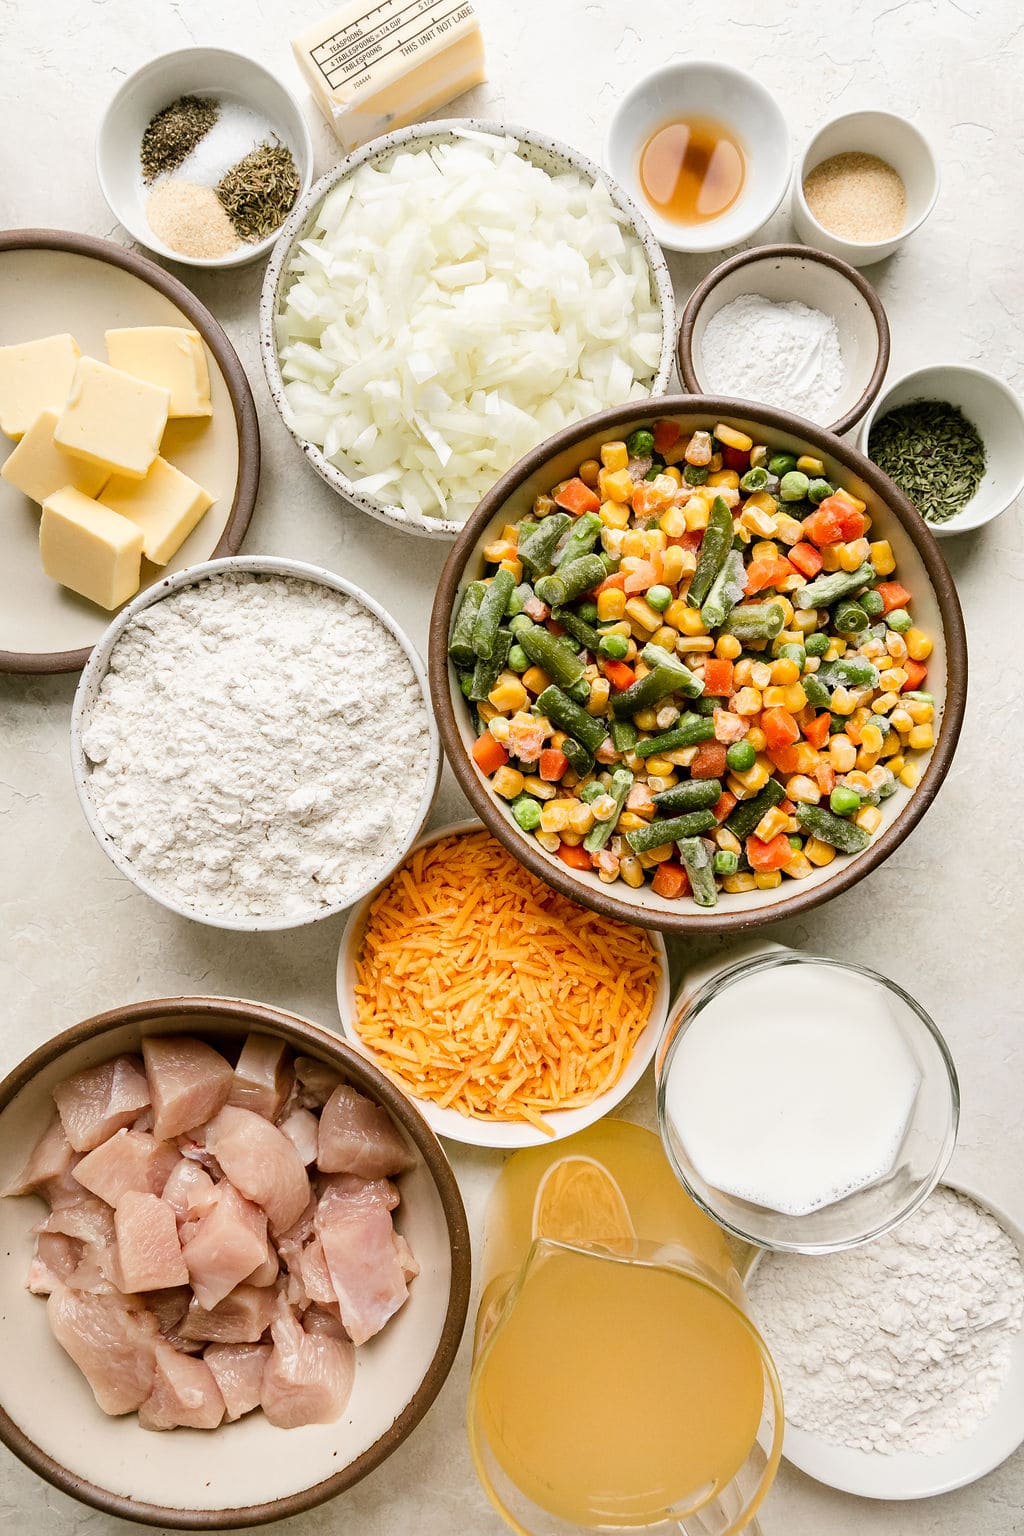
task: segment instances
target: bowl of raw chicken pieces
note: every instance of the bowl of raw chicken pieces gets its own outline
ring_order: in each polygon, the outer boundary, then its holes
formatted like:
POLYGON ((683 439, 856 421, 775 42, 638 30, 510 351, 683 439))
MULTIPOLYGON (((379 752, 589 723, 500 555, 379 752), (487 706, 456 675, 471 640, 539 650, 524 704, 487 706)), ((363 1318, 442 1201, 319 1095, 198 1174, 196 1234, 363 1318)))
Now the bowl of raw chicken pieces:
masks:
POLYGON ((465 1320, 470 1280, 469 1240, 463 1203, 441 1145, 413 1106, 381 1073, 327 1029, 257 1003, 215 998, 177 998, 129 1005, 82 1022, 41 1047, 0 1083, 0 1438, 32 1468, 67 1493, 114 1515, 169 1528, 206 1530, 248 1525, 297 1513, 343 1491, 385 1459, 409 1434, 440 1390, 455 1357, 465 1320))

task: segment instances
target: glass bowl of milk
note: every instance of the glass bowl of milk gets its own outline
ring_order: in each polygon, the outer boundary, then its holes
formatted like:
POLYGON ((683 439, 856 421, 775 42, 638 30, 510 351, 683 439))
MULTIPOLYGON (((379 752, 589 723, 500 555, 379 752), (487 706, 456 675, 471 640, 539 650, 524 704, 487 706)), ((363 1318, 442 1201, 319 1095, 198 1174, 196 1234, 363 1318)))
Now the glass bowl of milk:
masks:
POLYGON ((670 1021, 657 1058, 657 1109, 662 1140, 675 1172, 690 1196, 737 1238, 762 1247, 808 1253, 832 1252, 868 1241, 899 1224, 922 1204, 939 1180, 954 1149, 959 1115, 959 1088, 954 1063, 939 1030, 920 1006, 896 984, 864 968, 771 945, 691 974, 670 1021))

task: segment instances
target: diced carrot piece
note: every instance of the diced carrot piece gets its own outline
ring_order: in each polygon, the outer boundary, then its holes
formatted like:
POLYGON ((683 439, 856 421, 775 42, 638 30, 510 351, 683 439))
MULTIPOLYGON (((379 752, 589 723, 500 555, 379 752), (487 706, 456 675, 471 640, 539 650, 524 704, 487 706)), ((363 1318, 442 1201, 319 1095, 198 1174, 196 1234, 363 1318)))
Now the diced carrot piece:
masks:
POLYGON ((717 823, 722 823, 733 810, 737 802, 736 796, 728 791, 724 791, 719 799, 712 808, 717 823))
POLYGON ((887 614, 898 608, 905 608, 912 600, 912 594, 900 583, 896 581, 888 581, 878 583, 875 590, 882 599, 884 604, 883 613, 887 614))
POLYGON ((669 547, 675 546, 695 552, 699 549, 703 539, 703 530, 686 531, 681 535, 669 537, 667 543, 669 547))
POLYGON ((554 498, 557 505, 577 516, 587 512, 597 511, 601 505, 599 496, 577 476, 568 481, 554 498))
POLYGON ((593 596, 599 596, 603 591, 614 590, 624 591, 628 572, 620 570, 609 574, 593 591, 593 596))
POLYGON ((845 734, 854 746, 860 746, 862 739, 861 729, 851 717, 847 722, 845 728, 845 734))
POLYGON ((802 527, 805 537, 820 548, 843 540, 842 525, 840 518, 830 506, 831 498, 826 498, 816 511, 803 520, 802 527))
POLYGON ((487 731, 475 741, 472 750, 473 758, 479 768, 486 776, 490 776, 508 762, 508 754, 503 746, 487 731))
POLYGON ((648 518, 656 512, 660 512, 665 508, 666 502, 661 492, 655 489, 653 485, 645 481, 641 481, 634 486, 631 501, 632 510, 638 518, 648 518))
POLYGON ((704 695, 716 697, 727 697, 733 693, 734 665, 731 660, 710 657, 705 661, 704 678, 704 695))
POLYGON ((726 745, 713 739, 700 744, 690 766, 691 777, 697 779, 721 778, 726 770, 726 745))
POLYGON ((751 868, 758 872, 769 872, 782 869, 793 860, 794 852, 785 833, 780 833, 766 842, 753 835, 746 838, 745 849, 751 868))
POLYGON ((779 803, 778 809, 785 815, 792 815, 795 810, 795 805, 787 796, 779 803))
POLYGON ((663 454, 673 447, 681 435, 681 428, 673 421, 666 419, 660 419, 653 424, 652 433, 656 453, 663 454))
POLYGON ((788 775, 801 771, 799 764, 801 756, 799 750, 799 744, 785 744, 767 748, 767 754, 773 765, 781 774, 788 775))
POLYGON ((765 736, 767 747, 772 749, 794 743, 800 739, 800 731, 791 713, 781 706, 763 711, 760 720, 760 726, 765 736))
POLYGON ((654 561, 650 560, 642 560, 627 573, 623 591, 629 594, 647 591, 650 587, 658 584, 661 573, 654 561))
POLYGON ((834 510, 839 520, 842 532, 842 538, 846 541, 853 541, 863 536, 867 527, 867 520, 864 514, 855 508, 849 506, 843 498, 837 498, 837 504, 834 510))
POLYGON ((722 444, 721 449, 723 457, 723 468, 734 471, 743 474, 749 467, 749 450, 738 449, 727 444, 722 444))
POLYGON ((826 744, 829 738, 831 716, 828 711, 824 711, 804 726, 803 733, 808 742, 820 751, 826 744))
POLYGON ((830 795, 835 786, 836 780, 836 773, 828 759, 823 759, 815 766, 813 776, 815 781, 823 795, 830 795))
POLYGON ((635 680, 635 671, 625 663, 617 660, 608 660, 604 662, 604 674, 617 690, 624 690, 630 687, 635 680))
POLYGON ((539 771, 541 779, 547 782, 558 782, 568 769, 568 760, 561 750, 549 747, 541 752, 539 760, 539 771))
POLYGON ((771 587, 777 586, 788 577, 794 574, 794 567, 788 559, 778 558, 769 560, 756 560, 751 563, 746 572, 746 594, 750 595, 771 587))
POLYGON ((655 893, 668 899, 676 899, 686 894, 689 889, 689 881, 685 869, 680 865, 672 861, 665 861, 657 865, 651 888, 655 893))
POLYGON ((821 571, 823 564, 823 558, 813 544, 802 541, 790 548, 788 557, 791 564, 810 580, 821 571))
POLYGON ((557 854, 558 858, 570 868, 581 871, 589 870, 593 867, 591 856, 582 846, 571 846, 561 842, 557 854))
POLYGON ((907 657, 900 664, 907 674, 907 680, 902 686, 900 691, 916 691, 925 680, 927 669, 926 665, 907 657))

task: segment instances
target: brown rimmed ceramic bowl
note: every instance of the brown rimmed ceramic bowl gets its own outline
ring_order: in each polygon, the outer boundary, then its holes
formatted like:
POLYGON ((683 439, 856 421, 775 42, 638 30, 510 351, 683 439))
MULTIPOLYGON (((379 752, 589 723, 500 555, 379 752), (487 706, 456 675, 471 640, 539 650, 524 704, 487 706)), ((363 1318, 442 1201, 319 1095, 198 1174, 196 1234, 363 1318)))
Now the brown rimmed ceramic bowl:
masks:
MULTIPOLYGON (((0 346, 68 330, 76 337, 83 353, 105 360, 104 330, 124 326, 165 325, 193 328, 203 337, 209 368, 213 417, 171 420, 165 432, 160 452, 217 498, 165 568, 143 561, 142 588, 183 567, 239 551, 254 510, 260 475, 260 437, 255 405, 244 369, 229 339, 208 309, 176 278, 133 250, 86 235, 55 230, 18 229, 0 231, 0 346)), ((31 673, 75 672, 82 668, 113 615, 64 588, 44 574, 39 555, 39 506, 0 480, 0 513, 4 529, 4 552, 0 564, 0 672, 31 673)), ((0 458, 6 458, 14 443, 0 435, 0 458)))
POLYGON ((44 1203, 35 1197, 0 1200, 0 1439, 32 1469, 60 1490, 108 1514, 159 1527, 202 1531, 249 1526, 298 1514, 344 1491, 387 1458, 423 1418, 449 1373, 463 1332, 470 1287, 470 1246, 465 1210, 452 1170, 438 1140, 408 1099, 354 1049, 318 1024, 255 1002, 212 997, 185 997, 129 1004, 83 1021, 38 1049, 0 1083, 0 1185, 21 1167, 51 1108, 51 1087, 72 1072, 138 1047, 142 1035, 189 1032, 233 1053, 251 1029, 281 1037, 298 1051, 328 1062, 387 1110, 416 1154, 416 1165, 401 1178, 400 1225, 422 1267, 405 1305, 379 1336, 358 1350, 356 1382, 346 1413, 336 1424, 277 1430, 258 1411, 209 1433, 180 1429, 160 1434, 141 1429, 135 1414, 111 1419, 97 1407, 87 1383, 50 1334, 44 1301, 25 1290, 34 1224, 44 1215, 44 1203))
POLYGON ((431 617, 429 656, 431 694, 445 752, 477 816, 524 865, 561 892, 606 915, 679 934, 735 932, 797 916, 854 885, 892 853, 924 815, 949 769, 962 725, 967 691, 967 652, 964 625, 956 589, 935 540, 911 504, 875 465, 834 435, 792 415, 734 399, 678 395, 611 408, 557 434, 521 460, 494 486, 467 522, 442 571, 431 617), (926 684, 934 696, 937 738, 916 789, 901 789, 883 804, 883 826, 860 855, 842 856, 802 880, 785 879, 774 889, 721 896, 715 909, 701 909, 687 899, 671 901, 655 894, 649 884, 635 891, 620 881, 603 885, 593 873, 572 870, 517 827, 507 803, 496 798, 471 757, 473 734, 469 711, 446 652, 451 626, 466 586, 484 573, 482 547, 497 537, 502 526, 527 514, 536 496, 575 472, 582 459, 597 457, 602 444, 664 417, 676 421, 687 433, 723 422, 778 450, 817 456, 824 461, 826 476, 864 501, 873 520, 872 537, 891 541, 899 577, 914 594, 914 619, 934 640, 926 684))
POLYGON ((716 381, 709 377, 701 349, 706 326, 718 311, 742 295, 754 293, 776 303, 796 300, 835 318, 845 373, 845 385, 828 412, 834 419, 820 425, 841 436, 860 421, 879 393, 890 359, 890 334, 885 310, 874 288, 854 267, 836 255, 797 244, 774 244, 747 249, 721 263, 693 291, 684 309, 678 334, 676 354, 679 374, 688 391, 696 395, 717 393, 716 381))

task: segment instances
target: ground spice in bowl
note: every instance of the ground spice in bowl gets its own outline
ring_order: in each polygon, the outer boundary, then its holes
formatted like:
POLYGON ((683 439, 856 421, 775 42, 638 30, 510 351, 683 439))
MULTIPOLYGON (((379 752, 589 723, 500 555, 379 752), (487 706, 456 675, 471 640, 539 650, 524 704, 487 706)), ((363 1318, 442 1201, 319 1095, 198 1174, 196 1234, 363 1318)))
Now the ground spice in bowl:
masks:
POLYGON ((177 178, 162 180, 150 194, 146 204, 146 217, 153 232, 168 247, 179 254, 201 259, 218 259, 237 249, 241 242, 214 189, 177 178))
POLYGON ((140 147, 140 161, 144 183, 151 183, 161 174, 177 169, 217 121, 220 109, 217 100, 184 95, 154 115, 144 132, 140 147))
POLYGON ((891 239, 900 233, 906 221, 906 189, 902 179, 892 166, 878 156, 858 151, 833 155, 812 169, 803 181, 803 194, 810 212, 822 227, 839 237, 856 243, 875 243, 891 239))
POLYGON ((869 433, 868 456, 908 496, 928 523, 944 523, 963 510, 975 495, 986 471, 986 449, 978 430, 957 407, 939 400, 918 400, 893 408, 873 423, 869 433))

